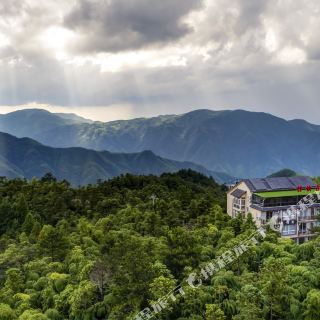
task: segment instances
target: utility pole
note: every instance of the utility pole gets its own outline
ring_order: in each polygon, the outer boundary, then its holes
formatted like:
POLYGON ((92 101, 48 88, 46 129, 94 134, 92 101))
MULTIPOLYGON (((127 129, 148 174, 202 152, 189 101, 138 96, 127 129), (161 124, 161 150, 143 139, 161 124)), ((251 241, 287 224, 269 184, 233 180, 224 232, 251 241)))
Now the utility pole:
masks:
POLYGON ((154 211, 155 209, 155 203, 158 198, 157 197, 155 194, 151 194, 153 195, 149 198, 152 200, 153 206, 154 211))

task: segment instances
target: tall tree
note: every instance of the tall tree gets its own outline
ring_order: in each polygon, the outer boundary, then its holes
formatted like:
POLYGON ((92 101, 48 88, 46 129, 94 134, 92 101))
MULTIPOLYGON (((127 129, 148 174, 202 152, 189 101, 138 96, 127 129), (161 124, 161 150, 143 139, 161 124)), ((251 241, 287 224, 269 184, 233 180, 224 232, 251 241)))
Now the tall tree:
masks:
POLYGON ((59 260, 63 259, 67 251, 68 245, 68 241, 66 235, 62 233, 59 229, 54 227, 50 225, 44 225, 39 235, 38 242, 39 247, 42 252, 49 255, 51 257, 52 261, 59 260))

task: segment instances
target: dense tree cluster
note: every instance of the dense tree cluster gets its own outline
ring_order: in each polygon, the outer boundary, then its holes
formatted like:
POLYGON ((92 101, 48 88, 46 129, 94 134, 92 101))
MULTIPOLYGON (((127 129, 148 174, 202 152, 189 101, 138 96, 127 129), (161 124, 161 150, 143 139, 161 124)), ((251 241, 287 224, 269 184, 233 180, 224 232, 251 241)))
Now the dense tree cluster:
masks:
MULTIPOLYGON (((126 175, 104 182, 74 189, 66 181, 58 182, 50 173, 41 179, 29 181, 0 179, 0 320, 11 320, 108 319, 112 320, 131 319, 141 310, 167 293, 183 281, 190 272, 200 267, 248 237, 256 229, 251 219, 230 219, 225 212, 225 188, 217 184, 211 179, 191 171, 186 170, 173 174, 164 174, 160 177, 126 175), (153 203, 152 194, 158 198, 153 203)), ((264 241, 252 247, 232 264, 216 274, 199 289, 186 288, 186 294, 157 316, 160 320, 227 320, 298 319, 313 320, 320 319, 320 240, 316 239, 299 246, 288 240, 281 239, 270 231, 264 241)))

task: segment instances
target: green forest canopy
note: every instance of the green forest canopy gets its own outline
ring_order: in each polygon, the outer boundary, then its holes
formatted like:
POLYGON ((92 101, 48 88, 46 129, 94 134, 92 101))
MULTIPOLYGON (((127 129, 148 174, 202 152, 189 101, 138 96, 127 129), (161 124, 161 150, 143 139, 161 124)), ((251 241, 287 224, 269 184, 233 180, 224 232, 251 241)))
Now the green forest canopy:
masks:
MULTIPOLYGON (((0 320, 17 319, 25 320, 60 319, 109 319, 114 320, 131 319, 141 310, 170 291, 192 271, 221 254, 246 238, 255 228, 250 215, 246 221, 239 217, 231 220, 225 212, 225 187, 217 184, 211 179, 189 170, 185 170, 172 174, 164 174, 159 177, 125 175, 105 182, 74 189, 66 181, 58 182, 49 174, 42 179, 29 181, 0 179, 0 320), (153 207, 152 195, 158 196, 153 207)), ((231 266, 219 272, 201 288, 187 290, 186 295, 160 314, 157 319, 168 320, 224 320, 294 319, 317 320, 320 314, 320 240, 316 239, 299 246, 270 231, 260 245, 252 247, 231 266)))

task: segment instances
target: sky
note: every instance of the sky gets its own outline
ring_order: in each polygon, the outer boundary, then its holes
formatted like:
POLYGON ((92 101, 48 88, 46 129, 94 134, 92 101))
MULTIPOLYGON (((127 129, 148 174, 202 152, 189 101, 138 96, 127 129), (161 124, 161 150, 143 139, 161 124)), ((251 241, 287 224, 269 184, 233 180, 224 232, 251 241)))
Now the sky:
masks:
POLYGON ((320 2, 316 0, 160 0, 45 0, 0 0, 0 113, 26 108, 37 107, 60 112, 74 112, 92 119, 105 121, 163 114, 183 113, 196 109, 242 109, 267 112, 289 119, 300 118, 320 124, 319 98, 320 58, 320 2))

